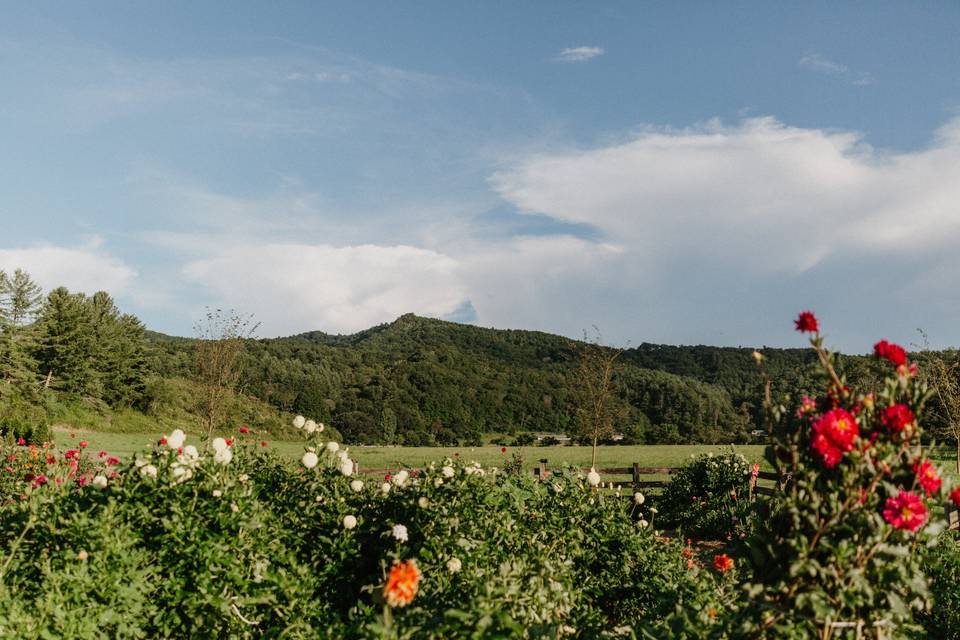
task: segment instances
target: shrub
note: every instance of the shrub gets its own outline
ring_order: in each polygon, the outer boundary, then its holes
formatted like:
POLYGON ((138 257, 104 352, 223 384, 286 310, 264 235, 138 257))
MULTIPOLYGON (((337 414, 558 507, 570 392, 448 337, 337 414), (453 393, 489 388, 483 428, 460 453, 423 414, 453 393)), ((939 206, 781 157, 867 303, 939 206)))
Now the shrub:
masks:
POLYGON ((751 601, 741 608, 736 635, 787 638, 850 636, 901 637, 919 630, 912 616, 929 608, 930 595, 921 564, 923 546, 933 541, 944 525, 930 505, 940 498, 944 484, 921 444, 918 417, 929 394, 901 347, 882 341, 876 344, 876 356, 887 363, 889 373, 878 391, 854 390, 836 368, 836 357, 824 348, 818 321, 807 311, 797 319, 797 330, 808 332, 821 364, 822 395, 802 399, 792 412, 771 402, 767 380, 767 405, 775 430, 769 459, 788 486, 782 497, 767 503, 767 511, 761 518, 762 528, 749 540, 746 549, 753 575, 744 587, 751 601))
POLYGON ((723 613, 729 592, 715 572, 688 558, 679 542, 657 539, 649 506, 595 490, 576 469, 555 473, 543 480, 451 461, 378 479, 353 477, 349 453, 317 430, 307 436, 303 461, 294 465, 267 451, 247 429, 231 440, 219 439, 193 447, 176 432, 121 466, 115 476, 86 450, 78 461, 51 447, 7 447, 3 454, 39 459, 51 468, 46 484, 32 483, 20 468, 9 474, 8 498, 0 507, 0 626, 26 638, 59 637, 408 638, 564 638, 631 637, 642 632, 662 637, 667 631, 662 621, 682 611, 711 625, 710 611, 723 613), (406 574, 393 592, 389 578, 400 567, 406 574), (105 478, 97 483, 77 480, 90 472, 105 478))
POLYGON ((0 436, 12 441, 23 439, 27 442, 38 444, 51 439, 51 434, 46 415, 42 409, 30 403, 14 400, 10 400, 0 406, 0 436))
POLYGON ((684 535, 717 540, 730 540, 743 537, 749 532, 753 523, 753 498, 751 490, 751 478, 752 466, 743 455, 732 452, 723 455, 701 454, 686 464, 672 476, 659 500, 660 514, 663 525, 680 529, 684 535))
POLYGON ((931 583, 931 592, 933 596, 933 605, 930 610, 920 613, 918 620, 923 626, 930 640, 948 640, 960 637, 960 534, 952 531, 941 534, 935 545, 926 550, 923 557, 923 568, 931 583))

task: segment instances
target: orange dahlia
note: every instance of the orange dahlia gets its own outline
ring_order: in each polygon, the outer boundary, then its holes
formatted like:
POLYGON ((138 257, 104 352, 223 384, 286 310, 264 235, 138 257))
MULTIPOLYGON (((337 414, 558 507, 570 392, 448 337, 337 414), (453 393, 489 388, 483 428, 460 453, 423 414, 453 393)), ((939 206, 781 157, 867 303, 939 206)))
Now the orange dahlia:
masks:
POLYGON ((721 573, 724 573, 730 570, 734 567, 734 561, 728 554, 719 554, 714 556, 713 563, 714 569, 721 573))
POLYGON ((403 607, 409 604, 417 594, 421 573, 417 566, 416 561, 411 559, 407 561, 396 561, 390 571, 383 593, 386 602, 393 607, 403 607))

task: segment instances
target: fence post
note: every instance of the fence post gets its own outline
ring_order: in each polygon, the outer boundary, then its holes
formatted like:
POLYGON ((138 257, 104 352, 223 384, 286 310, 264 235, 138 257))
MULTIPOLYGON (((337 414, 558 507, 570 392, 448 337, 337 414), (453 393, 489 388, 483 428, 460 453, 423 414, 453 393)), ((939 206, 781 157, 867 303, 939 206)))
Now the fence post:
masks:
POLYGON ((353 461, 353 474, 355 475, 359 475, 360 471, 359 463, 357 461, 353 461))
POLYGON ((548 461, 547 459, 540 459, 539 461, 538 474, 538 478, 541 480, 545 479, 547 474, 546 465, 548 461))
POLYGON ((634 462, 632 466, 632 470, 633 488, 635 492, 639 490, 640 474, 639 467, 639 463, 634 462))

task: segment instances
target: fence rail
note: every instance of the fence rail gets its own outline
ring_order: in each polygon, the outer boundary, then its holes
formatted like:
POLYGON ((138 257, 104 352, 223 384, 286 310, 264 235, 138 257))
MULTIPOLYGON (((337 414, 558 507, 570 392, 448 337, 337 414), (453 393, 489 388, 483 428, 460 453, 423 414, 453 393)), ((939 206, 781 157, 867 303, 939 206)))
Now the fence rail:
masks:
MULTIPOLYGON (((631 481, 611 481, 607 483, 613 488, 634 489, 632 490, 662 488, 668 482, 662 479, 644 479, 644 476, 654 476, 671 475, 680 470, 675 467, 648 467, 642 466, 638 463, 634 463, 630 466, 624 467, 607 467, 596 469, 601 475, 631 475, 631 481)), ((393 468, 384 467, 374 468, 361 468, 355 461, 354 466, 354 473, 370 475, 379 474, 387 475, 398 472, 401 467, 393 468)), ((538 478, 547 478, 551 472, 547 467, 548 460, 542 459, 537 467, 532 468, 533 475, 538 478)), ((775 482, 778 478, 776 474, 761 470, 758 475, 759 479, 775 482)), ((774 495, 775 491, 772 487, 758 486, 753 490, 759 495, 774 495)), ((590 471, 589 467, 580 467, 583 472, 590 471)), ((421 469, 408 469, 411 473, 421 471, 421 469)))
MULTIPOLYGON (((626 467, 610 467, 597 469, 597 473, 609 475, 631 475, 631 481, 614 481, 609 483, 614 488, 647 489, 664 487, 668 482, 662 479, 648 480, 642 479, 643 476, 660 475, 672 475, 681 469, 674 467, 641 467, 638 462, 626 467)), ((369 475, 380 474, 384 475, 398 472, 402 467, 361 468, 358 463, 354 461, 354 473, 369 475)), ((945 510, 949 529, 960 530, 960 511, 951 503, 947 503, 945 510)), ((541 459, 538 466, 531 469, 534 476, 543 479, 549 476, 550 471, 547 467, 548 459, 541 459)), ((772 496, 777 493, 777 488, 758 485, 754 488, 754 493, 759 495, 772 496)), ((758 479, 768 481, 779 482, 780 478, 776 473, 761 470, 758 474, 758 479)), ((414 474, 419 473, 423 469, 409 468, 409 472, 414 474)), ((580 467, 583 472, 590 471, 589 467, 580 467)))

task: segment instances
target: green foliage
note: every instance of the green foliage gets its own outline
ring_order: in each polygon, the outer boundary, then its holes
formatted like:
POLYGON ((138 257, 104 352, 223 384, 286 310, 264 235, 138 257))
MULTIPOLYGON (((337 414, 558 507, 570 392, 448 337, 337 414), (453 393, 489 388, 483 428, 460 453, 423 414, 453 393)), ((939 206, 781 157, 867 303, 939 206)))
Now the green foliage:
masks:
POLYGON ((51 440, 51 434, 46 416, 43 410, 34 404, 15 399, 9 399, 0 403, 0 436, 9 441, 15 441, 22 438, 29 443, 39 444, 51 440))
MULTIPOLYGON (((391 323, 349 336, 332 336, 314 332, 290 338, 247 341, 240 387, 283 410, 312 415, 338 425, 349 441, 370 444, 397 443, 411 445, 466 444, 478 441, 483 432, 514 434, 531 430, 561 433, 571 432, 582 404, 582 380, 577 344, 565 338, 537 332, 487 329, 406 315, 391 323)), ((633 442, 657 442, 660 424, 671 424, 677 442, 746 442, 749 416, 734 406, 728 393, 717 385, 637 366, 627 350, 611 384, 614 391, 608 410, 616 418, 613 430, 628 435, 633 442)), ((148 334, 155 347, 154 369, 163 376, 189 376, 191 340, 148 334)), ((598 349, 601 356, 610 350, 598 349)))
POLYGON ((924 571, 930 580, 930 591, 933 597, 933 606, 927 611, 921 612, 918 617, 926 632, 926 637, 932 640, 949 640, 960 637, 960 535, 955 530, 941 534, 936 543, 925 551, 923 558, 924 571))
POLYGON ((944 524, 925 503, 924 488, 932 501, 937 501, 940 487, 935 466, 927 477, 919 466, 926 461, 917 420, 929 392, 906 362, 895 369, 887 363, 887 376, 879 390, 869 393, 849 388, 845 377, 837 373, 837 358, 825 350, 818 332, 810 339, 821 362, 821 394, 814 400, 806 399, 788 413, 786 406, 769 404, 772 418, 779 420, 769 458, 788 487, 782 498, 763 503, 769 507, 759 520, 763 526, 748 541, 745 549, 753 574, 745 588, 752 601, 744 609, 738 632, 746 636, 791 638, 820 637, 854 637, 860 624, 871 637, 906 637, 917 628, 912 616, 930 607, 930 595, 921 564, 923 546, 934 540, 944 524), (886 410, 896 405, 904 419, 894 424, 886 410), (896 506, 899 499, 910 500, 908 509, 896 506))
POLYGON ((706 612, 723 613, 732 591, 709 570, 689 567, 680 544, 656 538, 645 506, 592 491, 577 472, 557 472, 545 482, 448 460, 418 473, 395 474, 389 481, 346 476, 340 468, 349 454, 315 439, 306 444, 321 459, 317 467, 292 466, 261 450, 247 434, 237 434, 231 446, 222 440, 194 451, 183 442, 180 451, 160 445, 122 466, 104 487, 78 484, 76 476, 105 473, 86 458, 72 478, 60 452, 41 450, 54 458, 46 485, 15 487, 0 506, 0 626, 24 638, 176 637, 293 638, 338 637, 373 638, 576 638, 662 636, 668 632, 662 621, 680 611, 701 611, 705 629, 712 623, 706 612), (385 578, 395 560, 415 560, 421 575, 418 591, 406 608, 384 604, 385 578), (394 532, 402 524, 406 536, 394 532))
POLYGON ((147 369, 144 351, 143 326, 135 317, 119 313, 110 296, 101 291, 90 297, 80 293, 72 294, 61 287, 50 292, 38 318, 39 344, 36 354, 41 374, 47 377, 48 385, 69 395, 102 401, 111 405, 132 405, 137 403, 143 395, 147 369))
POLYGON ((659 500, 661 522, 666 526, 680 529, 684 536, 715 540, 730 540, 744 538, 755 524, 751 480, 752 465, 741 454, 731 453, 722 455, 704 454, 696 457, 672 475, 659 500))

